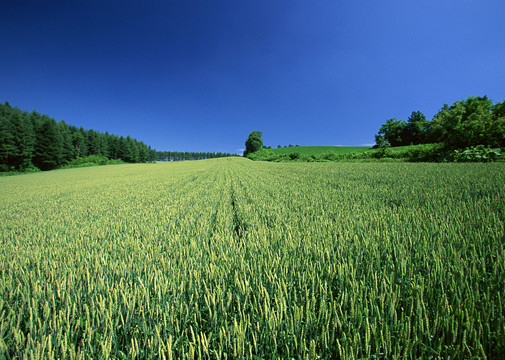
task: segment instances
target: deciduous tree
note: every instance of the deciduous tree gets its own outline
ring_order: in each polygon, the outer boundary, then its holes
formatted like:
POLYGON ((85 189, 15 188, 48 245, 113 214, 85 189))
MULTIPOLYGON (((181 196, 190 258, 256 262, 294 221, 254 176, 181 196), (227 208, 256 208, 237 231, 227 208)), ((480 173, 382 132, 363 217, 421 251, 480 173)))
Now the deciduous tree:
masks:
POLYGON ((247 139, 245 143, 246 148, 244 152, 244 156, 245 156, 250 153, 252 153, 258 150, 263 146, 262 133, 261 131, 252 131, 247 139))
POLYGON ((458 101, 449 107, 446 105, 434 116, 432 124, 432 138, 445 143, 448 148, 464 148, 470 146, 483 145, 487 145, 495 147, 503 146, 503 140, 505 136, 505 119, 501 115, 502 108, 500 104, 493 106, 492 101, 485 96, 483 97, 469 97, 464 100, 458 101))

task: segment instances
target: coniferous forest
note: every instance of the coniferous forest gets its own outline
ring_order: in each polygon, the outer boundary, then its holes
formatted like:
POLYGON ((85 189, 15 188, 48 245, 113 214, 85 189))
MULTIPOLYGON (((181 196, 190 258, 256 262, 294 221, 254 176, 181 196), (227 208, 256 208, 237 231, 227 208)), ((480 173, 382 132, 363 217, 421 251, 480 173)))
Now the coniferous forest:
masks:
POLYGON ((234 155, 226 153, 157 151, 150 146, 129 136, 118 136, 107 132, 103 133, 90 129, 79 128, 35 111, 29 112, 23 111, 5 101, 5 105, 0 103, 0 172, 11 171, 26 171, 49 170, 61 167, 77 160, 94 155, 101 158, 132 163, 142 163, 160 160, 192 160, 230 156, 234 155))
POLYGON ((199 160, 224 157, 239 156, 236 154, 220 152, 191 152, 169 151, 157 151, 157 156, 156 161, 174 161, 195 160, 199 160))

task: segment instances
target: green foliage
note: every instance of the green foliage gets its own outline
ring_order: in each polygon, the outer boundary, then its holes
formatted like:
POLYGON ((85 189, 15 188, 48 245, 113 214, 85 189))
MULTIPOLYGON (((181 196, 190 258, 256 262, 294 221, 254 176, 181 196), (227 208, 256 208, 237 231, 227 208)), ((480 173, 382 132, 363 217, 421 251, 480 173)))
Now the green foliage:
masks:
POLYGON ((5 105, 0 104, 0 171, 18 170, 24 168, 32 167, 31 159, 32 160, 35 141, 35 132, 32 123, 26 114, 16 108, 12 109, 7 102, 5 105))
POLYGON ((383 134, 380 135, 376 134, 375 137, 376 145, 373 147, 378 148, 386 148, 391 147, 391 145, 390 143, 383 134))
POLYGON ((69 163, 74 159, 92 155, 103 156, 114 160, 118 159, 130 162, 143 162, 154 161, 156 157, 156 151, 143 143, 129 137, 122 140, 117 136, 76 127, 67 124, 63 121, 58 122, 47 115, 42 115, 34 111, 30 113, 12 107, 7 102, 0 105, 0 172, 6 172, 16 173, 24 171, 31 171, 35 167, 44 170, 49 170, 63 166, 69 163))
POLYGON ((294 153, 290 153, 289 156, 292 159, 290 160, 295 160, 300 158, 300 154, 297 152, 292 152, 294 153))
POLYGON ((253 153, 261 149, 263 145, 262 135, 262 131, 252 131, 248 137, 245 143, 246 148, 243 154, 245 157, 249 154, 253 153))
MULTIPOLYGON (((493 105, 491 100, 485 97, 470 97, 464 100, 455 102, 452 106, 446 105, 436 114, 431 122, 426 120, 425 116, 420 111, 413 111, 407 122, 390 118, 381 127, 377 135, 375 136, 377 147, 383 147, 388 144, 394 147, 412 144, 439 143, 444 144, 442 152, 473 146, 482 145, 494 147, 505 147, 505 106, 503 102, 493 105)), ((443 158, 441 151, 439 158, 443 158)))
POLYGON ((505 350, 505 254, 503 248, 505 212, 504 164, 348 163, 276 164, 237 158, 200 161, 88 168, 1 178, 0 185, 0 296, 0 358, 13 359, 205 359, 450 359, 501 358, 505 350))
POLYGON ((236 154, 220 152, 189 152, 167 151, 156 151, 157 157, 155 158, 159 161, 175 161, 196 160, 200 160, 218 158, 239 156, 236 154))
POLYGON ((423 113, 419 111, 413 111, 411 115, 408 119, 407 123, 405 127, 402 140, 405 145, 414 144, 423 144, 429 142, 428 135, 431 130, 431 123, 428 121, 423 113))
POLYGON ((85 140, 85 136, 84 131, 76 131, 72 133, 71 139, 74 150, 74 154, 77 158, 85 155, 83 154, 87 154, 88 150, 87 145, 87 141, 85 140))
POLYGON ((434 117, 432 123, 432 138, 444 143, 448 149, 459 149, 471 146, 484 145, 494 147, 505 147, 505 117, 502 113, 502 104, 493 105, 491 100, 485 97, 470 97, 464 100, 457 102, 450 106, 445 105, 434 117))
MULTIPOLYGON (((9 170, 9 168, 4 168, 4 170, 0 170, 0 176, 0 177, 5 176, 19 175, 23 174, 28 173, 40 172, 41 170, 33 165, 30 165, 22 170, 22 171, 13 170, 9 170)), ((2 165, 0 165, 0 169, 2 168, 2 165)))
POLYGON ((372 149, 364 147, 301 147, 292 151, 276 151, 278 150, 268 151, 264 149, 248 156, 251 160, 255 160, 275 162, 287 162, 291 161, 304 162, 372 162, 377 161, 386 162, 397 161, 420 162, 430 162, 447 161, 448 153, 444 148, 443 144, 421 144, 417 145, 394 147, 386 146, 372 149))
POLYGON ((387 119, 385 124, 382 125, 376 137, 376 144, 380 147, 384 147, 386 143, 392 146, 396 146, 409 145, 406 143, 405 130, 408 124, 404 121, 393 118, 391 119, 387 119))
POLYGON ((295 148, 290 148, 288 147, 284 148, 272 149, 272 154, 284 155, 288 155, 295 152, 303 156, 320 155, 326 153, 346 154, 363 152, 369 150, 369 147, 363 147, 341 146, 299 146, 295 148))
POLYGON ((373 151, 370 152, 371 156, 375 158, 380 158, 391 157, 391 155, 392 153, 389 145, 388 147, 386 143, 386 146, 380 146, 377 150, 373 151))
POLYGON ((36 143, 33 158, 33 164, 41 170, 50 170, 62 165, 63 161, 62 150, 63 152, 63 141, 61 134, 58 130, 58 126, 55 120, 43 114, 41 123, 39 123, 36 129, 36 143))
POLYGON ((492 148, 489 146, 479 145, 474 147, 468 147, 464 150, 455 150, 450 154, 449 158, 454 161, 459 162, 487 162, 499 160, 503 159, 503 155, 500 148, 492 148))
POLYGON ((397 149, 392 149, 392 156, 396 158, 402 158, 408 161, 419 162, 433 162, 442 161, 444 154, 444 148, 443 144, 432 143, 434 144, 422 144, 415 146, 411 146, 404 150, 394 151, 397 149))
POLYGON ((92 166, 105 165, 120 164, 124 162, 119 159, 113 160, 101 155, 90 155, 85 157, 79 157, 74 159, 65 165, 64 168, 87 167, 92 166))

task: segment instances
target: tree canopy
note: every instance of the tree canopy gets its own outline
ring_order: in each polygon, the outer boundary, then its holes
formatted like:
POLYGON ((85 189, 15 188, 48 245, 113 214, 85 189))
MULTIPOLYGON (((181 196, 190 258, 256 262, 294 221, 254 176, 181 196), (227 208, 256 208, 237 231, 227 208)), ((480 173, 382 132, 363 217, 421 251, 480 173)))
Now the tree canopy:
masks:
POLYGON ((145 162, 155 160, 156 156, 156 151, 144 143, 133 138, 101 133, 92 129, 88 130, 70 125, 34 111, 30 113, 11 106, 7 101, 4 105, 0 103, 0 171, 23 171, 30 168, 37 168, 43 170, 50 170, 66 164, 77 158, 95 155, 106 157, 110 159, 119 159, 126 162, 145 162))
POLYGON ((162 161, 174 161, 195 160, 199 160, 217 158, 226 157, 239 156, 236 154, 220 152, 190 152, 168 151, 157 151, 157 160, 162 161))
POLYGON ((262 136, 262 132, 260 131, 252 131, 248 137, 245 143, 246 147, 243 155, 245 156, 248 154, 253 153, 257 151, 262 148, 263 144, 262 136))
POLYGON ((440 142, 444 142, 448 148, 461 148, 479 145, 488 145, 494 147, 505 147, 505 116, 503 113, 503 103, 493 104, 491 100, 485 97, 470 97, 464 100, 455 102, 451 107, 444 105, 442 109, 434 116, 432 123, 432 131, 431 138, 440 142))
POLYGON ((382 147, 389 145, 398 146, 414 144, 441 143, 448 149, 456 149, 480 145, 496 147, 505 147, 505 103, 503 102, 493 105, 492 101, 485 96, 481 97, 469 97, 464 100, 458 101, 449 107, 446 103, 439 112, 433 117, 432 121, 428 121, 420 111, 414 111, 407 121, 392 119, 386 120, 375 137, 377 146, 382 147))
POLYGON ((96 131, 92 129, 87 130, 67 124, 63 121, 57 121, 47 115, 42 115, 35 111, 30 113, 11 106, 7 101, 4 105, 0 103, 0 171, 24 171, 30 168, 37 168, 41 170, 50 170, 71 163, 77 163, 84 158, 95 156, 99 159, 119 160, 133 163, 160 160, 178 161, 183 160, 194 160, 233 156, 237 154, 218 152, 194 152, 156 151, 149 146, 129 136, 124 137, 96 131))

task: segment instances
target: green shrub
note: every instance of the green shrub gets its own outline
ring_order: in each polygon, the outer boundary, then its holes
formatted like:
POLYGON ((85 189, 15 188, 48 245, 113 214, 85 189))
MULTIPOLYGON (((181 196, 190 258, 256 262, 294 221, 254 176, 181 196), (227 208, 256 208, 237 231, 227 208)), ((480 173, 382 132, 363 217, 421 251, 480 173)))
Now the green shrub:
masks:
POLYGON ((453 161, 460 162, 487 162, 499 160, 503 158, 502 152, 500 148, 492 148, 489 146, 485 147, 484 145, 479 145, 472 147, 468 147, 464 150, 454 150, 450 156, 453 161))
POLYGON ((114 160, 100 155, 91 155, 84 157, 79 157, 71 161, 61 168, 69 168, 84 167, 93 166, 104 165, 119 164, 124 162, 119 159, 114 160))
POLYGON ((422 145, 418 145, 412 148, 407 151, 407 157, 409 161, 420 162, 430 162, 439 161, 441 157, 440 153, 441 155, 443 144, 424 144, 422 145))
POLYGON ((253 153, 249 153, 246 157, 252 160, 258 161, 279 162, 288 162, 292 161, 301 162, 344 162, 348 161, 371 162, 379 161, 384 162, 396 162, 400 161, 413 162, 431 162, 452 161, 461 162, 465 161, 482 162, 505 160, 500 148, 492 148, 481 145, 461 150, 452 150, 445 148, 443 144, 438 143, 399 147, 380 147, 366 151, 346 153, 338 153, 330 151, 320 154, 306 154, 298 152, 294 152, 285 154, 276 152, 269 149, 261 149, 253 153))

